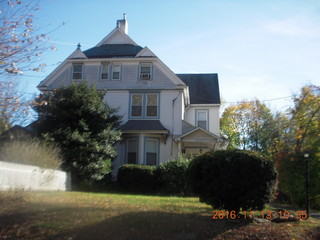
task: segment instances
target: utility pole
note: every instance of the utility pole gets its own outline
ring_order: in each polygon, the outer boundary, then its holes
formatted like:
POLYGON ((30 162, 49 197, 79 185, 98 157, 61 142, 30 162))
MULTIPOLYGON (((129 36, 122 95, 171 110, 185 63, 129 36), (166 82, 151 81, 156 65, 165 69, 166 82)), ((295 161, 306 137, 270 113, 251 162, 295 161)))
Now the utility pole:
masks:
POLYGON ((304 156, 306 164, 306 170, 305 174, 306 180, 306 204, 307 218, 309 218, 310 211, 310 207, 309 190, 309 164, 308 157, 309 159, 309 154, 306 150, 304 153, 304 156))

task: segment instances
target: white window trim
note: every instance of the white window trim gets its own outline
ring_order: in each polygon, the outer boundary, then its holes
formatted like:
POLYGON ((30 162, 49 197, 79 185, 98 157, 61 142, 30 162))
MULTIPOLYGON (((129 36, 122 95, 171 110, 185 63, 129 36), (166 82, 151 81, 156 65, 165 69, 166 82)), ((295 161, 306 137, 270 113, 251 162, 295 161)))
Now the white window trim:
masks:
POLYGON ((105 81, 105 80, 109 80, 110 78, 110 62, 101 62, 100 69, 100 80, 105 81), (108 74, 108 78, 102 78, 102 74, 104 73, 103 70, 104 65, 107 65, 108 66, 107 71, 106 73, 108 74))
POLYGON ((74 81, 79 81, 83 80, 84 74, 84 63, 73 63, 72 66, 72 72, 71 79, 74 81), (81 72, 75 72, 74 70, 74 66, 75 66, 77 65, 81 65, 82 67, 81 72), (74 78, 74 74, 77 73, 81 73, 81 78, 74 78))
POLYGON ((152 67, 152 63, 140 63, 139 66, 139 74, 138 79, 141 80, 145 81, 146 80, 152 80, 152 74, 153 70, 152 67), (141 69, 143 66, 147 66, 150 67, 150 73, 147 73, 143 74, 142 72, 141 74, 141 69), (146 76, 146 74, 150 74, 148 75, 150 76, 146 76))
POLYGON ((130 113, 129 116, 130 119, 159 119, 160 111, 160 93, 156 92, 148 92, 144 93, 136 92, 138 93, 133 92, 131 94, 130 92, 129 113, 130 113), (157 115, 155 116, 147 116, 147 106, 148 108, 147 101, 147 96, 150 95, 157 95, 157 115), (142 95, 142 115, 140 116, 132 116, 132 111, 133 95, 142 95))
POLYGON ((111 74, 111 79, 114 80, 120 80, 121 78, 121 71, 122 67, 121 64, 112 64, 111 70, 112 68, 111 72, 112 76, 111 74), (114 68, 115 66, 119 66, 119 78, 115 78, 113 77, 114 75, 114 71, 115 73, 114 68))
POLYGON ((145 138, 144 147, 144 162, 143 160, 144 165, 147 165, 147 141, 155 141, 156 143, 157 148, 156 151, 157 149, 156 155, 157 153, 156 158, 156 164, 154 165, 149 165, 152 166, 158 166, 159 164, 160 155, 159 157, 160 151, 160 144, 159 144, 160 142, 158 138, 151 137, 147 137, 145 138))
MULTIPOLYGON (((145 107, 144 105, 145 111, 145 118, 158 118, 159 116, 158 117, 159 113, 159 94, 157 93, 146 93, 145 96, 145 107), (157 99, 157 115, 155 116, 147 116, 147 109, 148 105, 147 98, 148 100, 148 95, 156 95, 157 99)), ((155 105, 151 105, 149 106, 153 106, 155 105)))
POLYGON ((209 110, 207 109, 196 109, 195 112, 195 119, 196 117, 195 121, 196 120, 195 124, 198 128, 199 127, 198 124, 198 120, 199 122, 198 117, 198 113, 203 112, 205 112, 206 116, 206 127, 207 128, 203 129, 209 131, 209 110))
POLYGON ((128 138, 126 141, 126 152, 125 161, 127 165, 128 163, 128 156, 129 142, 130 140, 134 140, 137 141, 136 158, 136 164, 139 164, 139 138, 137 137, 131 137, 133 138, 128 138))
POLYGON ((129 107, 130 109, 129 108, 130 114, 130 118, 144 118, 144 94, 142 93, 133 93, 131 94, 130 95, 130 102, 129 107), (142 101, 141 112, 141 116, 132 116, 133 97, 134 95, 138 95, 142 96, 142 101))

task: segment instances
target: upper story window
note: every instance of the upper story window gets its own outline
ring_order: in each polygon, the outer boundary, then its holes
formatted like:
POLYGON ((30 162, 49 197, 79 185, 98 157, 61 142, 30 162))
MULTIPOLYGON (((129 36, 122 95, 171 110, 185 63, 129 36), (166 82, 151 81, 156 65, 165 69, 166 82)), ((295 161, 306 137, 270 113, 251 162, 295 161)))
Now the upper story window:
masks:
POLYGON ((75 80, 79 80, 83 79, 83 64, 81 63, 77 64, 79 63, 75 64, 73 64, 72 67, 72 79, 75 80))
POLYGON ((133 93, 131 94, 130 113, 130 117, 135 118, 158 118, 159 112, 159 94, 157 93, 133 93))
POLYGON ((150 63, 141 63, 139 66, 139 77, 140 75, 139 79, 142 80, 150 80, 152 75, 152 64, 150 63))
POLYGON ((112 67, 112 79, 115 80, 119 80, 120 78, 121 69, 121 65, 119 64, 114 64, 112 67))
POLYGON ((131 104, 131 116, 134 117, 142 117, 142 113, 143 99, 143 95, 141 94, 134 94, 132 95, 131 104))
POLYGON ((196 110, 196 126, 202 128, 206 130, 208 130, 208 110, 196 110))
POLYGON ((105 62, 101 64, 101 79, 106 80, 110 79, 109 78, 109 66, 110 64, 105 62))
POLYGON ((158 113, 158 94, 146 94, 146 116, 149 117, 157 117, 158 113))

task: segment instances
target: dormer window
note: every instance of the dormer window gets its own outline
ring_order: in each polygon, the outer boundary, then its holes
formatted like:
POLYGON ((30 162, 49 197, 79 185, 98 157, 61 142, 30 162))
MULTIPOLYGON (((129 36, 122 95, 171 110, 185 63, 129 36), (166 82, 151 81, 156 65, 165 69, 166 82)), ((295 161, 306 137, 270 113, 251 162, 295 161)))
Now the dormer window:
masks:
POLYGON ((139 72, 140 78, 138 79, 143 80, 150 80, 152 75, 152 64, 150 63, 141 63, 139 69, 140 67, 139 72))
POLYGON ((75 80, 81 80, 83 77, 83 64, 81 63, 79 64, 78 62, 77 64, 73 64, 72 69, 73 69, 72 74, 72 79, 75 80))
POLYGON ((109 66, 110 64, 106 62, 105 62, 101 64, 101 79, 104 80, 108 80, 109 78, 109 66))
POLYGON ((120 79, 121 65, 117 64, 114 64, 112 67, 112 79, 114 80, 118 80, 120 79))

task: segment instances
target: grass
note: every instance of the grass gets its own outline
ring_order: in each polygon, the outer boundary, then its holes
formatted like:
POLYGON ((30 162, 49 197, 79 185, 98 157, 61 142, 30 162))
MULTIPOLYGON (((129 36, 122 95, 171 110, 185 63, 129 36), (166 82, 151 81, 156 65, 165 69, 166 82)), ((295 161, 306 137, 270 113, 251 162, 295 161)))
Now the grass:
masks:
POLYGON ((240 219, 232 220, 226 219, 212 220, 212 210, 210 206, 200 203, 197 198, 148 196, 121 194, 100 194, 73 192, 64 192, 38 193, 24 192, 8 193, 2 192, 0 196, 0 239, 113 239, 117 240, 126 239, 204 239, 317 239, 319 235, 319 221, 311 219, 297 223, 273 223, 261 224, 253 223, 251 219, 240 219))

